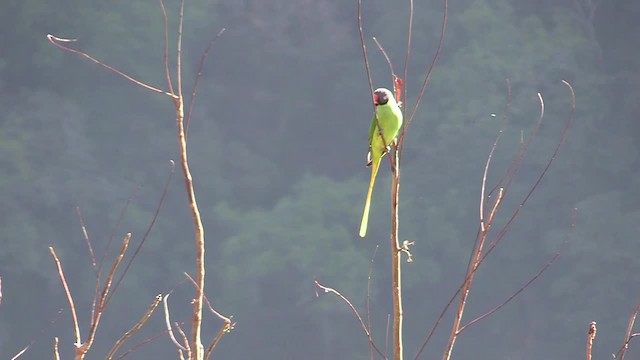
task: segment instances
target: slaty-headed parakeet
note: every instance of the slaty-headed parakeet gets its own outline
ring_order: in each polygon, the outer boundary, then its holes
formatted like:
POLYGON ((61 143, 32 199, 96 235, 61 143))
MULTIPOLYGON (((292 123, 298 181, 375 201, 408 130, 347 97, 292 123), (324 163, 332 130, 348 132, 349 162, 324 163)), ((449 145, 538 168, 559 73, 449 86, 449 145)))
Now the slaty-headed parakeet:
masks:
POLYGON ((367 166, 371 166, 371 176, 359 233, 360 237, 365 237, 367 231, 370 206, 373 188, 382 158, 386 152, 391 143, 393 143, 402 125, 403 119, 402 112, 397 103, 392 92, 385 88, 378 88, 374 92, 375 113, 370 127, 369 136, 369 147, 368 162, 367 166), (382 131, 381 132, 378 126, 379 125, 382 131))

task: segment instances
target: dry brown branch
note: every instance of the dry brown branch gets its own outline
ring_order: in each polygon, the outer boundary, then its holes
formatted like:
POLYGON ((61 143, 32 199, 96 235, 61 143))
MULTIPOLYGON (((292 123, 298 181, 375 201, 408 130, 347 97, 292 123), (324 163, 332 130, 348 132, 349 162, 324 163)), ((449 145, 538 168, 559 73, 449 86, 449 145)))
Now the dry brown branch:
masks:
POLYGON ((66 280, 64 274, 61 263, 53 247, 50 246, 49 249, 52 256, 56 265, 59 277, 65 292, 65 294, 69 304, 72 316, 73 324, 74 324, 75 344, 80 347, 81 342, 81 338, 80 333, 76 311, 73 299, 66 280))
POLYGON ((124 78, 129 81, 139 86, 152 91, 163 94, 173 97, 172 94, 146 84, 129 76, 118 70, 110 66, 105 64, 99 60, 94 58, 86 53, 63 45, 60 43, 70 42, 74 42, 78 39, 70 39, 60 38, 55 36, 51 34, 47 34, 47 38, 51 44, 59 48, 64 50, 78 55, 104 68, 110 72, 114 73, 119 76, 124 78))
POLYGON ((597 329, 596 328, 596 322, 592 321, 589 326, 586 350, 586 359, 588 360, 592 360, 592 350, 593 342, 596 336, 597 329))
POLYGON ((157 307, 162 300, 162 295, 157 295, 155 299, 151 305, 140 320, 129 330, 121 337, 118 339, 108 354, 106 358, 107 360, 111 360, 115 354, 129 337, 136 333, 147 321, 150 317, 153 312, 157 307))
MULTIPOLYGON (((362 329, 371 345, 382 358, 387 359, 385 355, 381 352, 375 344, 370 333, 369 329, 368 329, 359 313, 355 307, 346 297, 336 290, 325 286, 320 284, 316 278, 314 278, 314 282, 317 288, 321 289, 326 293, 332 293, 340 298, 344 302, 348 305, 358 320, 360 324, 362 329)), ((319 297, 319 295, 316 291, 316 296, 319 297)))

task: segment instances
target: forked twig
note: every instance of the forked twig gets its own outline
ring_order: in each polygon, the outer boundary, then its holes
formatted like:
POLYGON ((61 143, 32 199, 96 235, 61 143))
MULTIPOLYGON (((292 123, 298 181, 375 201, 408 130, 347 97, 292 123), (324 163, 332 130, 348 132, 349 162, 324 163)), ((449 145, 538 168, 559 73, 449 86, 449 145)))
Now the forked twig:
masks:
MULTIPOLYGON (((348 305, 358 320, 360 324, 362 329, 367 337, 368 341, 375 350, 382 358, 387 359, 387 358, 378 348, 375 344, 369 331, 362 318, 359 313, 355 307, 346 297, 336 290, 325 286, 320 284, 316 278, 314 278, 314 282, 317 288, 322 290, 326 293, 332 293, 340 298, 344 302, 348 305)), ((315 296, 319 296, 317 292, 315 296)))

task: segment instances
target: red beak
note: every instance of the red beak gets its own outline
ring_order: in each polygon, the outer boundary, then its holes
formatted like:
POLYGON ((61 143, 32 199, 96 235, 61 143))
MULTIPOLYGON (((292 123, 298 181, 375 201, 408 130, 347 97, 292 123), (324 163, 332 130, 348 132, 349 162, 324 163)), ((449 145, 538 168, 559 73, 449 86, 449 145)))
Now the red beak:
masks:
POLYGON ((373 95, 373 100, 375 105, 378 105, 378 95, 376 94, 373 95))

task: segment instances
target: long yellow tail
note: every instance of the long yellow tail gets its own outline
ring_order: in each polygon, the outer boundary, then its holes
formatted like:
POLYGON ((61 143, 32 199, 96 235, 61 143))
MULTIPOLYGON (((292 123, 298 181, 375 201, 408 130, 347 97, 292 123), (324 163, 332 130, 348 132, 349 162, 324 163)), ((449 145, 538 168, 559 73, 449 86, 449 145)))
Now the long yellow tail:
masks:
POLYGON ((367 195, 363 214, 361 222, 361 225, 359 233, 360 237, 365 237, 367 232, 368 222, 370 207, 371 199, 375 181, 377 175, 381 160, 380 158, 373 160, 372 167, 371 177, 367 195))

